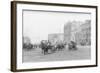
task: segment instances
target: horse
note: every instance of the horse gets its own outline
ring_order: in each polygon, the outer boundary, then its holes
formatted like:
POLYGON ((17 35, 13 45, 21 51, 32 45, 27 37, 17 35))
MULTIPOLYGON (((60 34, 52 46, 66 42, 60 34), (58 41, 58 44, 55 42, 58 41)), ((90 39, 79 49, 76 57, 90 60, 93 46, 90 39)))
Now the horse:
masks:
POLYGON ((53 47, 50 42, 46 40, 42 40, 41 42, 41 46, 40 46, 42 50, 42 53, 44 53, 44 55, 49 53, 48 52, 50 49, 52 52, 52 47, 53 47))

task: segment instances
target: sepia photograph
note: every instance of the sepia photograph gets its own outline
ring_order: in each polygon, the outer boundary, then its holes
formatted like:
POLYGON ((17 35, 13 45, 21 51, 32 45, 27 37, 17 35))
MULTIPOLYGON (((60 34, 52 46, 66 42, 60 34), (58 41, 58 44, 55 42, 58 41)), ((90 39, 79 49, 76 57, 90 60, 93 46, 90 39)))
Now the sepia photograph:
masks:
POLYGON ((31 2, 24 2, 16 1, 12 1, 11 6, 11 71, 15 72, 24 71, 30 71, 43 70, 62 69, 73 68, 92 67, 96 67, 97 65, 97 6, 79 5, 52 3, 31 2))

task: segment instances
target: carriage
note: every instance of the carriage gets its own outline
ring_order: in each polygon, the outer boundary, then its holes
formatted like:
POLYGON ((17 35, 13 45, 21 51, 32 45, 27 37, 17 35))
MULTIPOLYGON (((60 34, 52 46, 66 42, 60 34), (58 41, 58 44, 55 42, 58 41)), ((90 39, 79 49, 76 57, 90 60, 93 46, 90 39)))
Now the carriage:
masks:
POLYGON ((70 43, 68 45, 68 49, 71 50, 77 50, 77 46, 75 45, 77 45, 74 41, 70 41, 70 43))
POLYGON ((45 54, 43 55, 56 52, 58 49, 58 51, 64 49, 66 44, 62 43, 55 42, 57 43, 53 44, 51 44, 53 43, 47 40, 42 40, 41 43, 42 54, 43 53, 45 54))

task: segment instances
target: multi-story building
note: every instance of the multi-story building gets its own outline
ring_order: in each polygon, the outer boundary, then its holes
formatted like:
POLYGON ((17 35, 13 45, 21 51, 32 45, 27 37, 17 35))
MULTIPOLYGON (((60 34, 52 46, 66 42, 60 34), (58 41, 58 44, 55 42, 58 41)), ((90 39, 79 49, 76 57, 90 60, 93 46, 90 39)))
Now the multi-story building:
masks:
POLYGON ((89 45, 91 44, 91 21, 89 20, 87 20, 83 22, 77 21, 73 21, 69 23, 69 21, 66 25, 65 27, 64 25, 64 38, 66 42, 73 41, 74 41, 78 44, 89 45))
POLYGON ((71 24, 73 23, 69 22, 68 23, 64 25, 64 41, 67 43, 69 43, 71 38, 71 29, 72 25, 71 24))
POLYGON ((89 20, 87 20, 80 26, 81 30, 79 34, 81 36, 78 38, 76 37, 77 42, 80 42, 80 44, 89 45, 91 44, 91 21, 89 20), (80 37, 80 41, 79 39, 80 37))

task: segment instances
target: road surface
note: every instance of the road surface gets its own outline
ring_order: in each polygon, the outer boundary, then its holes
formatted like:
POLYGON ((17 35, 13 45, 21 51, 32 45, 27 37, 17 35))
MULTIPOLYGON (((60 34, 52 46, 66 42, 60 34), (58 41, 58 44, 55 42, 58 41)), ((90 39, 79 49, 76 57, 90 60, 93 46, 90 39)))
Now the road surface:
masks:
POLYGON ((27 51, 28 50, 23 50, 23 52, 22 59, 23 57, 22 61, 25 62, 40 62, 53 61, 60 61, 73 60, 80 60, 91 59, 91 50, 90 46, 78 46, 78 50, 74 51, 69 51, 67 47, 63 50, 61 51, 56 51, 55 53, 44 55, 43 54, 41 51, 42 50, 38 48, 36 49, 29 50, 27 51))

